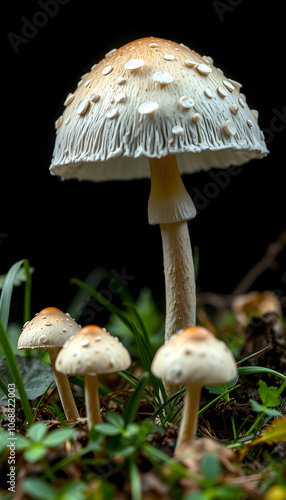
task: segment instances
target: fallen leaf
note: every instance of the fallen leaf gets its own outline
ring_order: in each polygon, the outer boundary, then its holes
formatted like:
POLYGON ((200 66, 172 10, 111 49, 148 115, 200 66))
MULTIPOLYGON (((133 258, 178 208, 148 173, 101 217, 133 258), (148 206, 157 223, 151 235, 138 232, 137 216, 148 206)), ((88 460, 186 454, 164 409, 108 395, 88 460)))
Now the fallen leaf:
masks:
POLYGON ((265 431, 262 436, 254 440, 243 448, 240 453, 240 460, 242 460, 251 447, 255 446, 264 442, 269 445, 275 444, 286 440, 286 419, 282 417, 275 420, 269 425, 265 429, 265 431))

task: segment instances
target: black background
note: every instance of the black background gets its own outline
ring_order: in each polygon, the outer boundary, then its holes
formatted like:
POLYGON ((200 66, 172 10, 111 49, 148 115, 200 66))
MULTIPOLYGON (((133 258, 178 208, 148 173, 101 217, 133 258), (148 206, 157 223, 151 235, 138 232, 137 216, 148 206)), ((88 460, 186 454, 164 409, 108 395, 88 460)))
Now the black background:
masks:
MULTIPOLYGON (((251 108, 259 109, 259 124, 264 131, 271 154, 266 159, 251 161, 238 176, 228 176, 227 187, 222 187, 205 172, 185 177, 183 181, 191 194, 195 187, 201 194, 207 194, 196 218, 189 223, 192 244, 199 248, 200 264, 198 283, 201 289, 224 293, 231 292, 244 275, 263 255, 268 244, 277 238, 285 226, 284 152, 286 117, 283 111, 285 104, 284 9, 276 3, 251 0, 236 0, 183 2, 89 2, 85 0, 53 0, 53 15, 42 14, 47 0, 5 4, 4 43, 5 57, 2 61, 2 115, 4 135, 0 178, 1 196, 0 273, 6 273, 13 263, 26 257, 34 268, 32 314, 51 304, 66 310, 77 289, 68 282, 74 276, 83 279, 95 266, 103 266, 134 277, 129 284, 130 292, 136 295, 143 286, 150 286, 158 303, 163 305, 164 281, 162 269, 162 253, 159 227, 147 225, 147 204, 150 186, 148 180, 99 184, 73 181, 62 182, 48 173, 55 138, 54 123, 63 110, 63 101, 85 72, 110 50, 140 37, 157 36, 186 44, 203 55, 211 55, 216 65, 224 70, 227 76, 241 82, 251 108), (16 47, 11 44, 11 33, 30 36, 16 47), (27 18, 37 29, 23 32, 27 18)), ((285 291, 285 251, 278 256, 278 269, 265 273, 254 285, 255 289, 269 288, 285 291)), ((11 317, 21 317, 22 292, 16 291, 11 317)))

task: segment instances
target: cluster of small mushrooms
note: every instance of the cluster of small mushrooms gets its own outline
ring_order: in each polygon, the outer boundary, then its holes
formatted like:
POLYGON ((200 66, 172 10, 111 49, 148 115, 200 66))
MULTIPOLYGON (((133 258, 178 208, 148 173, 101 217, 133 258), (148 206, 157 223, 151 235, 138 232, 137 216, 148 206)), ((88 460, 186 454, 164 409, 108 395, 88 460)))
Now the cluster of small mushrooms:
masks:
MULTIPOLYGON (((131 364, 131 358, 129 352, 118 339, 109 333, 105 329, 95 325, 87 325, 82 328, 67 314, 54 307, 49 307, 44 309, 28 322, 24 326, 18 342, 18 349, 48 349, 59 395, 67 420, 74 421, 80 418, 75 403, 67 375, 85 375, 85 399, 88 429, 101 422, 100 405, 98 391, 98 375, 109 374, 128 369, 131 364)), ((225 384, 233 380, 237 376, 236 364, 232 354, 224 342, 217 339, 210 331, 203 327, 197 326, 187 328, 177 333, 156 352, 151 368, 153 374, 159 378, 174 382, 179 385, 187 384, 182 422, 180 428, 176 449, 183 443, 193 438, 196 430, 201 388, 206 384, 215 385, 225 384)))
MULTIPOLYGON (((65 110, 56 123, 57 136, 50 169, 51 173, 64 179, 74 178, 89 181, 127 180, 148 177, 152 180, 148 207, 149 224, 159 224, 162 238, 166 295, 165 343, 156 354, 152 366, 154 374, 163 379, 167 395, 172 395, 183 382, 187 384, 185 407, 178 442, 193 436, 196 426, 196 417, 201 387, 205 384, 220 384, 230 382, 236 375, 236 367, 229 349, 206 329, 196 326, 196 294, 192 252, 187 221, 195 217, 196 209, 182 181, 181 174, 244 164, 252 159, 263 158, 268 152, 263 135, 258 124, 258 111, 250 109, 241 90, 241 84, 225 76, 222 70, 214 66, 212 58, 200 55, 183 44, 153 37, 136 40, 118 49, 111 50, 104 58, 82 77, 74 91, 69 93, 64 103, 65 110)), ((128 368, 131 361, 128 352, 116 339, 97 326, 88 326, 81 329, 65 314, 56 320, 56 309, 47 308, 25 327, 19 342, 19 348, 48 348, 60 394, 67 416, 77 419, 77 413, 65 374, 84 374, 88 422, 90 427, 100 420, 97 390, 97 375, 128 368), (40 347, 33 334, 36 330, 42 338, 40 347), (51 340, 48 332, 55 332, 55 340, 51 340), (55 359, 59 346, 65 344, 63 348, 55 359), (74 337, 64 344, 70 335, 74 337)))

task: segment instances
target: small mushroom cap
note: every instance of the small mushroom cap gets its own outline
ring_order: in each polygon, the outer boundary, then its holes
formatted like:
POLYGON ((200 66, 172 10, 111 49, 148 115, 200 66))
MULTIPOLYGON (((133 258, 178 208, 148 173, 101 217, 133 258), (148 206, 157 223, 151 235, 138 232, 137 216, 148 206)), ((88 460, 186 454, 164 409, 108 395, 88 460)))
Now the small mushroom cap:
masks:
POLYGON ((96 375, 112 373, 127 369, 131 363, 131 359, 128 350, 122 344, 117 337, 113 336, 105 330, 98 326, 94 325, 89 325, 84 327, 71 339, 64 345, 56 360, 56 369, 60 372, 73 375, 96 375))
POLYGON ((23 327, 23 329, 18 341, 18 349, 35 349, 60 348, 70 337, 75 335, 81 328, 70 315, 69 313, 65 313, 54 307, 48 307, 39 312, 32 320, 27 322, 23 327))
POLYGON ((225 76, 222 71, 215 67, 211 59, 203 56, 183 45, 164 39, 150 37, 136 40, 108 53, 105 58, 91 68, 90 72, 83 75, 76 89, 67 96, 63 113, 56 123, 57 135, 50 172, 65 179, 74 178, 85 180, 102 181, 150 177, 148 158, 159 158, 176 154, 180 173, 191 173, 216 167, 220 168, 243 164, 254 158, 262 158, 268 151, 257 121, 258 114, 250 109, 240 91, 241 85, 225 76))
POLYGON ((171 338, 171 340, 158 349, 153 360, 151 368, 153 374, 159 378, 171 383, 178 384, 198 383, 202 385, 217 385, 229 383, 237 376, 237 369, 235 360, 230 350, 223 341, 216 338, 210 331, 203 327, 197 326, 187 328, 171 338))

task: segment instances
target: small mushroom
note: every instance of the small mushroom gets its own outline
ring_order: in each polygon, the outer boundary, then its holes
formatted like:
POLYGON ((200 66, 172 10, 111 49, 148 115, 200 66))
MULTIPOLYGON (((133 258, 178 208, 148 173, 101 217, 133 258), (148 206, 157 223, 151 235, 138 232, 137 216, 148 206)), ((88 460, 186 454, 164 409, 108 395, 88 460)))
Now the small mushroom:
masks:
POLYGON ((100 409, 98 391, 98 375, 114 373, 122 370, 126 370, 131 364, 131 359, 128 351, 117 338, 113 336, 105 330, 95 325, 89 325, 84 327, 71 339, 65 345, 61 351, 56 361, 56 369, 62 373, 76 375, 85 375, 85 399, 88 422, 88 428, 90 429, 96 424, 101 422, 100 409))
POLYGON ((153 360, 151 368, 153 374, 157 377, 167 381, 178 385, 187 384, 184 405, 183 415, 176 446, 176 451, 182 443, 194 437, 197 425, 197 414, 199 407, 201 390, 204 385, 219 385, 231 382, 237 376, 237 367, 233 356, 231 352, 224 342, 217 339, 210 331, 203 327, 197 326, 187 328, 172 337, 170 341, 158 349, 153 360))
POLYGON ((57 371, 55 367, 55 361, 60 349, 68 339, 76 334, 81 328, 69 314, 65 313, 54 307, 48 307, 39 312, 33 319, 25 324, 18 341, 18 349, 48 349, 52 367, 59 395, 67 420, 76 420, 79 416, 75 403, 67 376, 57 371))

